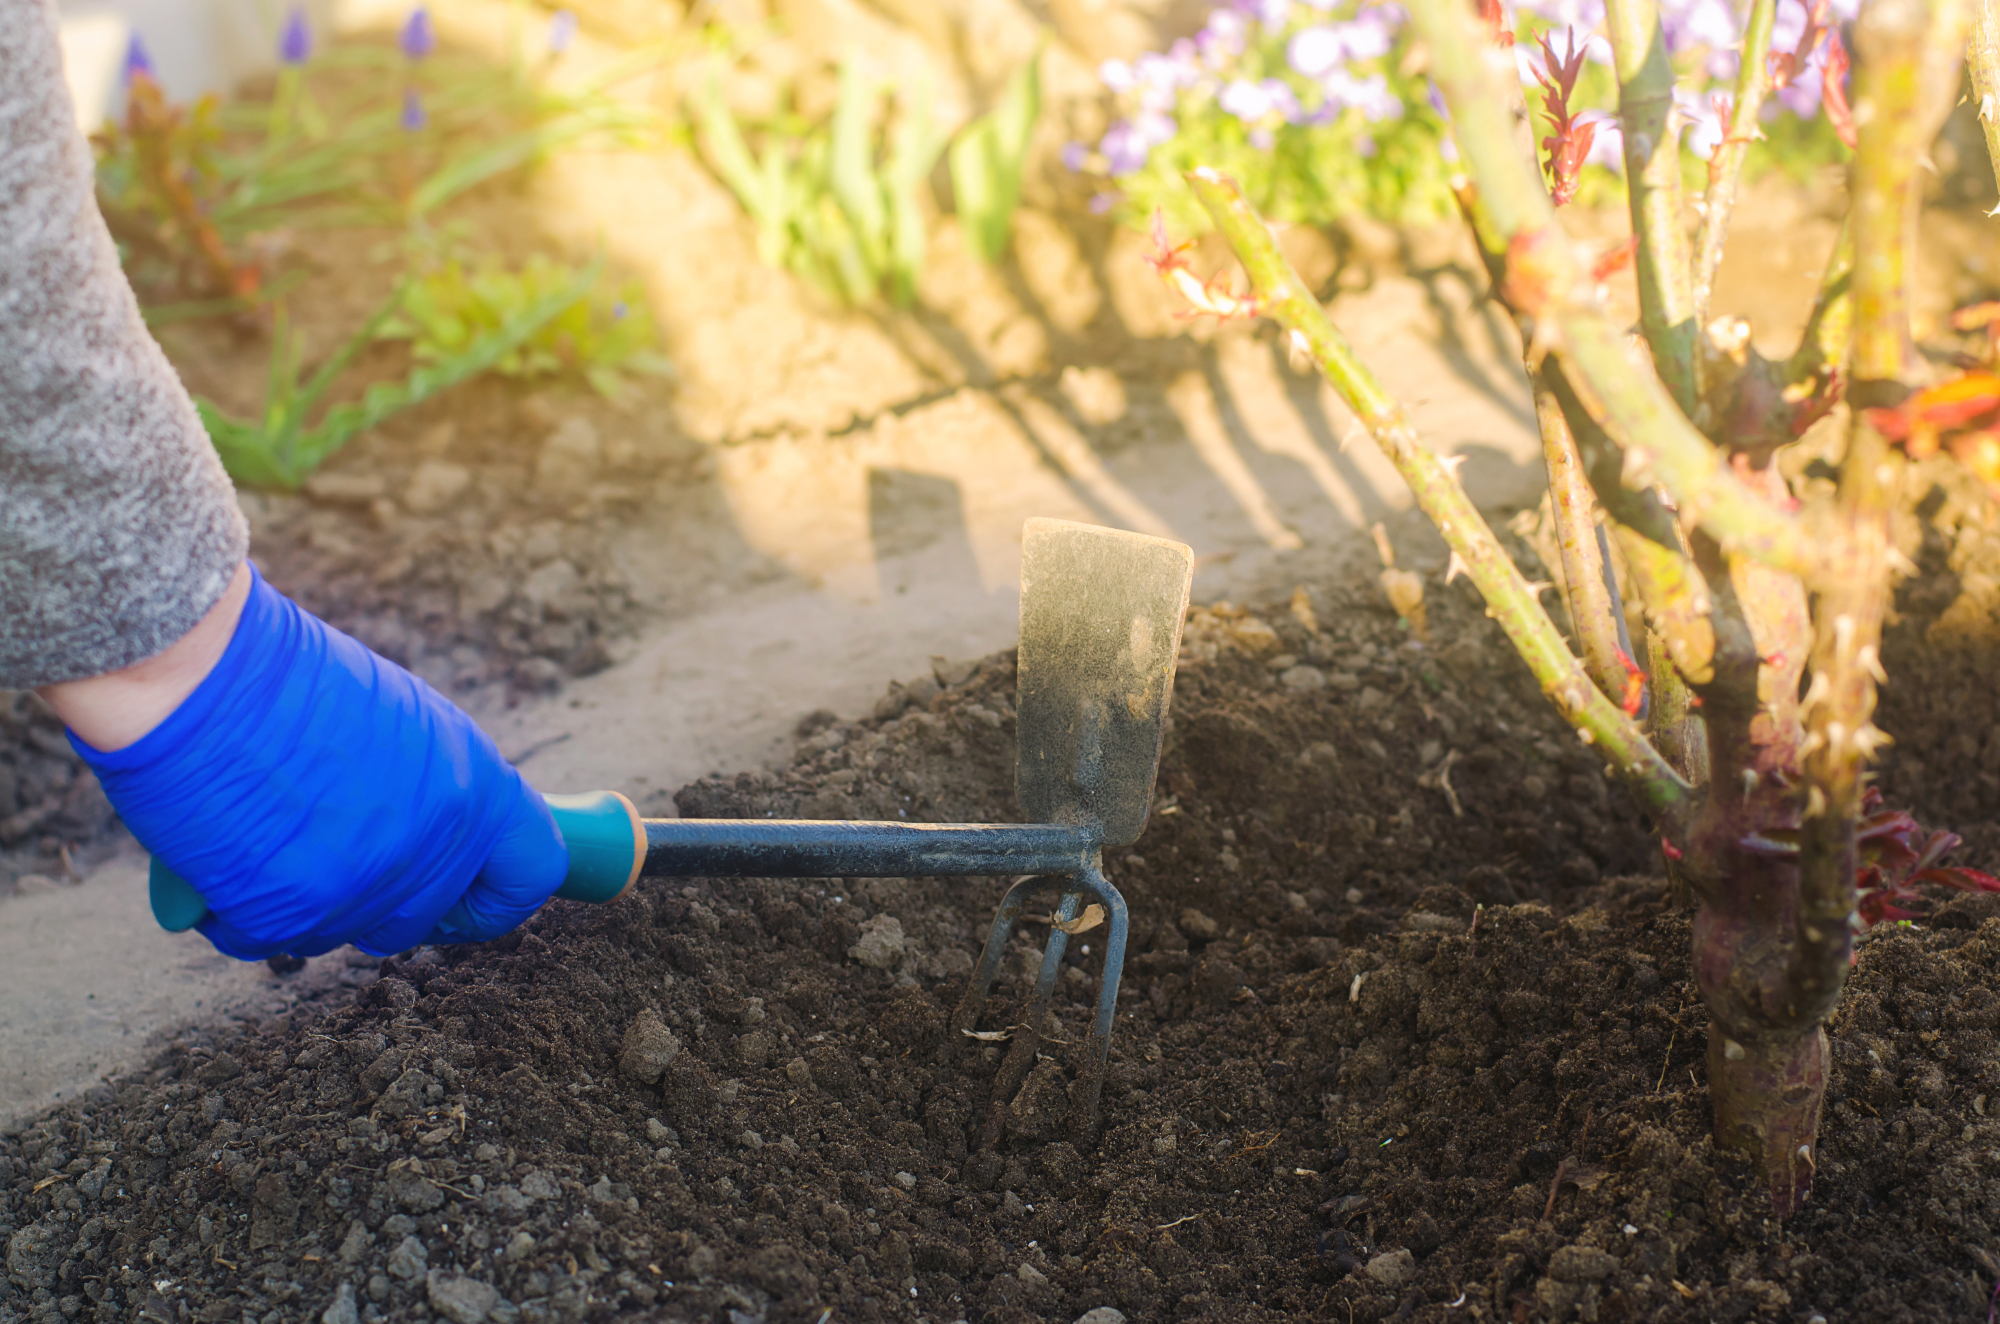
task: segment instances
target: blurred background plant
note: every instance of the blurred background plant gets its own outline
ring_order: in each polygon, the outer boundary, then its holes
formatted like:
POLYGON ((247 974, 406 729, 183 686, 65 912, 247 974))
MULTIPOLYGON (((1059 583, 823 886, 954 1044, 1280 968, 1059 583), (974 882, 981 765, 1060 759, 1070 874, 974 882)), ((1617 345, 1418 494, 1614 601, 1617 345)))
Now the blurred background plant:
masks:
POLYGON ((303 381, 300 347, 281 302, 276 305, 264 405, 256 419, 234 419, 210 400, 196 399, 205 426, 233 480, 252 487, 294 490, 353 436, 480 373, 498 369, 586 301, 602 270, 601 262, 541 290, 534 299, 515 304, 494 320, 467 330, 450 347, 439 347, 400 381, 373 381, 358 400, 319 407, 364 349, 391 332, 396 314, 412 296, 412 283, 402 283, 370 319, 303 381))
MULTIPOLYGON (((1210 221, 1180 181, 1183 172, 1202 164, 1229 172, 1267 219, 1321 226, 1358 214, 1393 223, 1422 223, 1456 214, 1450 182, 1460 168, 1442 108, 1427 75, 1427 54, 1407 28, 1405 9, 1393 0, 1234 0, 1213 9, 1197 34, 1131 60, 1108 59, 1098 72, 1117 114, 1094 146, 1076 141, 1064 149, 1064 165, 1102 183, 1091 207, 1141 229, 1160 208, 1178 228, 1206 230, 1210 221)), ((1622 143, 1615 118, 1616 88, 1602 0, 1540 0, 1513 7, 1492 0, 1486 15, 1503 41, 1511 43, 1524 87, 1532 94, 1553 71, 1540 41, 1583 54, 1567 104, 1578 126, 1595 129, 1574 181, 1576 198, 1594 206, 1622 199, 1622 143)), ((1779 165, 1798 176, 1845 157, 1838 117, 1819 114, 1829 58, 1845 73, 1839 25, 1853 21, 1859 0, 1780 0, 1771 48, 1783 82, 1761 117, 1767 139, 1751 145, 1750 175, 1779 165)), ((1676 76, 1674 99, 1690 179, 1698 179, 1719 142, 1743 37, 1744 15, 1726 0, 1662 0, 1663 32, 1676 76)), ((1537 136, 1554 127, 1539 103, 1533 113, 1537 136)))
POLYGON ((813 123, 786 104, 770 119, 747 125, 728 107, 715 69, 693 98, 704 157, 757 226, 760 256, 851 304, 864 304, 884 294, 899 308, 912 303, 928 249, 930 177, 947 141, 954 208, 969 250, 987 264, 998 262, 1009 244, 1041 102, 1038 53, 1014 72, 995 107, 951 136, 935 122, 932 89, 922 77, 895 89, 893 110, 885 115, 882 85, 855 55, 841 63, 834 109, 826 120, 813 123))
POLYGON ((253 422, 233 418, 204 400, 202 414, 233 478, 248 485, 293 488, 357 433, 484 371, 521 379, 571 373, 605 396, 617 396, 630 375, 664 373, 654 321, 636 282, 600 291, 601 261, 582 268, 539 253, 516 265, 466 251, 462 227, 446 218, 447 207, 481 185, 522 170, 569 146, 646 148, 669 136, 662 117, 613 93, 619 84, 661 63, 686 43, 676 39, 647 43, 565 90, 551 90, 538 75, 567 52, 577 28, 568 10, 552 16, 540 54, 497 68, 441 52, 429 10, 418 6, 401 25, 394 46, 357 44, 321 51, 303 11, 293 10, 279 33, 279 71, 266 96, 203 97, 187 108, 168 101, 136 37, 126 60, 126 113, 95 135, 99 200, 153 325, 227 316, 245 334, 271 333, 263 412, 253 422), (395 269, 395 294, 304 378, 302 336, 293 329, 283 300, 308 274, 302 265, 273 275, 265 269, 300 231, 388 231, 375 253, 395 269), (325 405, 358 355, 379 340, 408 341, 415 364, 405 380, 374 383, 358 401, 325 405))
MULTIPOLYGON (((540 85, 526 60, 499 69, 440 53, 428 11, 420 6, 403 25, 395 48, 357 43, 319 53, 303 14, 295 10, 280 33, 280 73, 268 97, 202 98, 186 109, 168 103, 137 40, 128 59, 126 114, 95 135, 100 203, 141 295, 158 295, 150 314, 155 323, 243 309, 265 292, 258 254, 260 241, 271 235, 329 228, 424 228, 444 206, 481 184, 524 168, 567 146, 646 146, 660 137, 658 118, 611 95, 612 87, 659 62, 659 49, 638 50, 580 87, 556 92, 540 85)), ((558 56, 574 27, 557 19, 549 31, 548 58, 558 56)))
POLYGON ((954 209, 969 250, 989 266, 999 261, 1009 243, 1035 126, 1041 110, 1040 49, 1014 73, 994 110, 968 124, 953 140, 948 155, 954 209))
POLYGON ((608 399, 622 396, 629 374, 665 375, 670 368, 657 349, 657 331, 636 282, 627 282, 614 292, 597 289, 596 266, 584 270, 539 254, 512 270, 497 262, 453 258, 408 283, 395 313, 380 325, 380 338, 410 340, 415 359, 422 364, 453 363, 529 318, 537 328, 491 362, 491 370, 508 377, 524 379, 575 373, 608 399), (543 318, 538 311, 555 305, 555 314, 543 318))
POLYGON ((697 95, 695 108, 707 160, 756 225, 762 260, 789 270, 846 302, 865 303, 885 292, 899 307, 911 303, 929 242, 921 192, 945 142, 932 119, 931 89, 921 81, 898 91, 893 121, 884 124, 882 86, 854 56, 841 65, 836 106, 825 123, 810 124, 787 107, 771 121, 751 127, 757 150, 722 97, 719 74, 713 70, 697 95))

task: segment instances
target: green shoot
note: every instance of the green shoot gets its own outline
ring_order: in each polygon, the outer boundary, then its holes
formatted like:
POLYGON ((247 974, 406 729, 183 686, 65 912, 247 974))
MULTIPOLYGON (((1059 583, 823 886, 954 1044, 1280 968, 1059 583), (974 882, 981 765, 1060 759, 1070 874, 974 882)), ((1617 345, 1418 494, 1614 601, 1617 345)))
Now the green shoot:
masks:
POLYGON ((1026 160, 1040 109, 1039 49, 1011 78, 997 107, 964 128, 950 147, 949 162, 956 215, 969 249, 988 265, 997 262, 1010 241, 1013 215, 1019 203, 1026 160))
POLYGON ((493 366, 517 351, 562 314, 586 298, 601 273, 601 263, 592 265, 568 284, 519 309, 496 327, 468 339, 458 351, 415 368, 402 383, 378 382, 369 386, 360 401, 331 405, 315 424, 307 421, 358 354, 381 335, 409 294, 408 284, 399 287, 375 314, 302 385, 299 381, 299 349, 282 305, 278 309, 263 412, 255 422, 231 418, 208 400, 197 401, 204 424, 231 477, 245 486, 293 490, 355 435, 493 366))

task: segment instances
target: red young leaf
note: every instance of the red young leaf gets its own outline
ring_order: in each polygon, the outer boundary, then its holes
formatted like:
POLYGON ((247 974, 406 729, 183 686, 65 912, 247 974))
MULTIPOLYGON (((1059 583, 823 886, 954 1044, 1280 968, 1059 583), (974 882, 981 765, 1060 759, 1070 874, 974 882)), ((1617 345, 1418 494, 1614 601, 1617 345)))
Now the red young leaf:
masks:
POLYGON ((1574 29, 1568 30, 1566 54, 1559 59, 1547 34, 1539 38, 1546 68, 1535 76, 1544 90, 1543 103, 1554 132, 1540 143, 1549 156, 1548 169, 1552 201, 1559 207, 1574 199, 1582 169, 1595 138, 1595 123, 1577 123, 1567 106, 1584 64, 1585 52, 1576 46, 1574 29))
POLYGON ((1626 241, 1600 255, 1592 265, 1593 281, 1602 282, 1631 263, 1635 256, 1639 245, 1639 237, 1635 234, 1628 237, 1626 241))
POLYGON ((1505 48, 1513 45, 1515 39, 1502 0, 1479 0, 1479 14, 1482 21, 1487 25, 1491 39, 1495 45, 1505 48))

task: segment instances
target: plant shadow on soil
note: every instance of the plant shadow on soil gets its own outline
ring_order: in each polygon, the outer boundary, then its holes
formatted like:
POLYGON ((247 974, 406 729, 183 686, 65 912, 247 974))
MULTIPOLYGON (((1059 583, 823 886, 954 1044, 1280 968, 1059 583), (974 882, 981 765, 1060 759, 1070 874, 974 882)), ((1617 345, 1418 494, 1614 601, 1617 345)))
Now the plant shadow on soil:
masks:
MULTIPOLYGON (((1195 610, 1151 827, 1109 870, 1135 915, 1100 1138, 1080 1144, 1062 1129, 1077 1042, 1097 984, 1087 933, 1071 944, 1046 1048, 985 1149, 998 1044, 944 1044, 945 1024, 1002 881, 651 881, 606 909, 556 903, 498 943, 403 953, 372 982, 272 1020, 176 1042, 151 1071, 105 1085, 0 1145, 1 1319, 444 1319, 1067 1320, 1104 1305, 1137 1319, 1527 1320, 1940 1319, 1983 1307, 2000 1266, 2000 1067, 1999 898, 1953 899, 1920 927, 1869 938, 1832 1031, 1835 1065, 1813 1203, 1783 1227, 1758 1215, 1745 1172, 1712 1150, 1702 1063, 1705 1017, 1688 976, 1688 914, 1658 875, 1644 825, 1546 708, 1465 585, 1433 594, 1431 647, 1418 648, 1358 579, 1317 588, 1318 633, 1290 611, 1195 610)), ((1892 640, 1883 721, 1907 751, 1883 771, 1889 798, 1968 835, 1967 862, 1991 868, 2000 839, 1994 675, 2000 552, 1990 505, 1934 501, 1892 640)), ((867 719, 809 718, 787 771, 698 781, 675 797, 686 815, 1010 819, 1013 662, 1005 653, 890 692, 867 719)), ((1007 1027, 1040 956, 1025 924, 982 1026, 1007 1027)))

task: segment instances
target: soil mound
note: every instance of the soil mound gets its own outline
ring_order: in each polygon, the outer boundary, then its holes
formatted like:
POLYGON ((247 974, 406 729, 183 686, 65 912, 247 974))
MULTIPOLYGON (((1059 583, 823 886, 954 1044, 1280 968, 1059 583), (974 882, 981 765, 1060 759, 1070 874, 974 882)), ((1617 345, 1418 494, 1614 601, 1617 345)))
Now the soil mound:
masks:
MULTIPOLYGON (((2000 1112, 1999 906, 1984 898, 1943 905, 1928 926, 1869 939, 1833 1033, 1836 1066, 1813 1205, 1782 1228, 1755 1216, 1742 1172, 1712 1152, 1701 1060, 1705 1017, 1687 974, 1687 916, 1658 877, 1643 825, 1541 700, 1463 585, 1435 595, 1422 648, 1358 584, 1254 614, 1220 604, 1193 614, 1152 826, 1108 867, 1135 915, 1100 1137, 1093 1146, 1063 1132, 1066 1091, 1098 975, 1088 933, 1073 941, 1044 1054, 1014 1099, 991 1099, 1000 1043, 945 1043, 945 1023, 1004 880, 653 882, 609 909, 556 904, 500 943, 404 953, 367 986, 270 1022, 175 1045, 147 1075, 113 1084, 0 1144, 0 1319, 357 1320, 1071 1320, 1104 1306, 1133 1319, 1537 1320, 1938 1319, 1983 1307, 1998 1271, 2000 1112)), ((808 718, 790 769, 699 781, 675 797, 686 815, 1002 820, 1012 816, 1012 661, 1001 654, 892 690, 865 721, 808 718)), ((1883 720, 1912 749, 1950 749, 1937 723, 1984 740, 1994 727, 1990 647, 1944 629, 1972 573, 1946 540, 1930 550, 1952 591, 1906 601, 1903 665, 1883 720)), ((1886 774, 1892 796, 1983 844, 1997 839, 1992 787, 1905 759, 1886 774)), ((1023 925, 982 1030, 1004 1033, 1028 989, 1043 927, 1023 925)))

